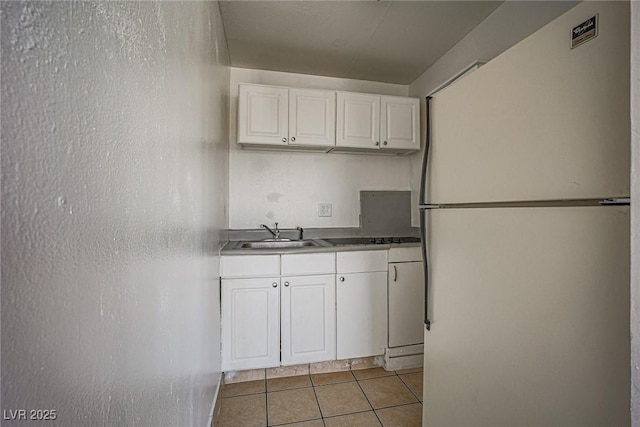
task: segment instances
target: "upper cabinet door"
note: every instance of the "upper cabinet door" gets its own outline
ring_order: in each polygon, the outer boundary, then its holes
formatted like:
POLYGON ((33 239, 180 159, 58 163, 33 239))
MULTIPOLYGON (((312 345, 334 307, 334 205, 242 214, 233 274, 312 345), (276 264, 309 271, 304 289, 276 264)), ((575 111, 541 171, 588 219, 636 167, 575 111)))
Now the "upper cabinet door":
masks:
POLYGON ((289 145, 311 146, 324 147, 335 147, 335 92, 331 91, 296 89, 289 89, 289 145))
POLYGON ((381 106, 382 110, 380 127, 381 139, 381 149, 395 149, 420 150, 420 132, 419 119, 420 115, 419 100, 414 98, 409 98, 386 96, 381 96, 381 106))
POLYGON ((365 94, 337 92, 337 119, 336 146, 372 149, 379 148, 380 142, 379 134, 380 130, 379 122, 380 116, 380 96, 365 94))
POLYGON ((244 143, 278 145, 286 146, 289 138, 288 131, 288 95, 289 89, 278 87, 251 85, 239 85, 238 110, 238 143, 244 143))

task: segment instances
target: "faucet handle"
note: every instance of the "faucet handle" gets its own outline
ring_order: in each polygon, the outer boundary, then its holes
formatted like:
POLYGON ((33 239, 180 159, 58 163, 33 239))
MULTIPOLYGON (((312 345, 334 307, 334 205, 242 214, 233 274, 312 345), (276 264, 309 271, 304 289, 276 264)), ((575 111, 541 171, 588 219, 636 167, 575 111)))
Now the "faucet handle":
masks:
POLYGON ((275 230, 278 231, 278 222, 275 222, 275 230))

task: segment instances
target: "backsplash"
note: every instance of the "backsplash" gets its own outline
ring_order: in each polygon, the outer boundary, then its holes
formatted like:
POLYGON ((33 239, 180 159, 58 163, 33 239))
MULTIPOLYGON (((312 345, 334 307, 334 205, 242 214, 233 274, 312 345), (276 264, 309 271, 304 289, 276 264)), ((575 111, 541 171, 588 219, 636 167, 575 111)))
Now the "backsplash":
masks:
POLYGON ((411 191, 360 191, 360 222, 363 236, 408 236, 412 235, 411 218, 411 191))

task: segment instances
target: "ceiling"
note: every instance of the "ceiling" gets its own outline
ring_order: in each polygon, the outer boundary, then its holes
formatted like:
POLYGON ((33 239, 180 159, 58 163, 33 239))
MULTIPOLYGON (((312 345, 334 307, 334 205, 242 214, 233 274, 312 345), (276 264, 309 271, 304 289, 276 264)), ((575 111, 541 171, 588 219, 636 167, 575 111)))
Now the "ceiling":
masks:
POLYGON ((237 67, 319 75, 402 84, 410 84, 439 58, 489 15, 503 1, 234 1, 219 1, 226 34, 232 66, 237 67))

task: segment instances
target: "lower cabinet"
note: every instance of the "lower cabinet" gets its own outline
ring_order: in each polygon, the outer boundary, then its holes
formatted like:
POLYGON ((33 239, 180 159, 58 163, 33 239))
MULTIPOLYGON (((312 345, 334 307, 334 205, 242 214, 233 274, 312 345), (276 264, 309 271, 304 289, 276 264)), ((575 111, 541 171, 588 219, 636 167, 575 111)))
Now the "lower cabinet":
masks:
POLYGON ((282 277, 281 293, 281 365, 288 365, 332 360, 336 358, 335 332, 336 328, 335 303, 335 275, 320 275, 316 276, 282 277))
POLYGON ((389 300, 389 347, 395 347, 422 344, 424 340, 424 274, 422 262, 399 262, 389 264, 388 294, 389 300))
POLYGON ((366 251, 338 252, 336 259, 337 280, 336 284, 337 318, 337 359, 345 359, 380 355, 384 353, 387 343, 388 330, 387 321, 387 286, 388 250, 383 250, 366 251))
POLYGON ((222 279, 222 317, 222 371, 228 371, 279 366, 280 360, 280 278, 230 279, 222 279))
POLYGON ((383 354, 387 343, 387 272, 382 272, 338 274, 337 291, 337 359, 345 359, 383 354))
POLYGON ((222 325, 223 371, 263 368, 331 360, 336 359, 335 334, 335 275, 324 275, 245 279, 222 279, 222 325))
POLYGON ((388 250, 371 250, 324 253, 241 256, 224 256, 221 263, 222 279, 221 313, 222 317, 222 371, 230 371, 264 368, 380 355, 384 354, 388 339, 387 288, 388 250))

